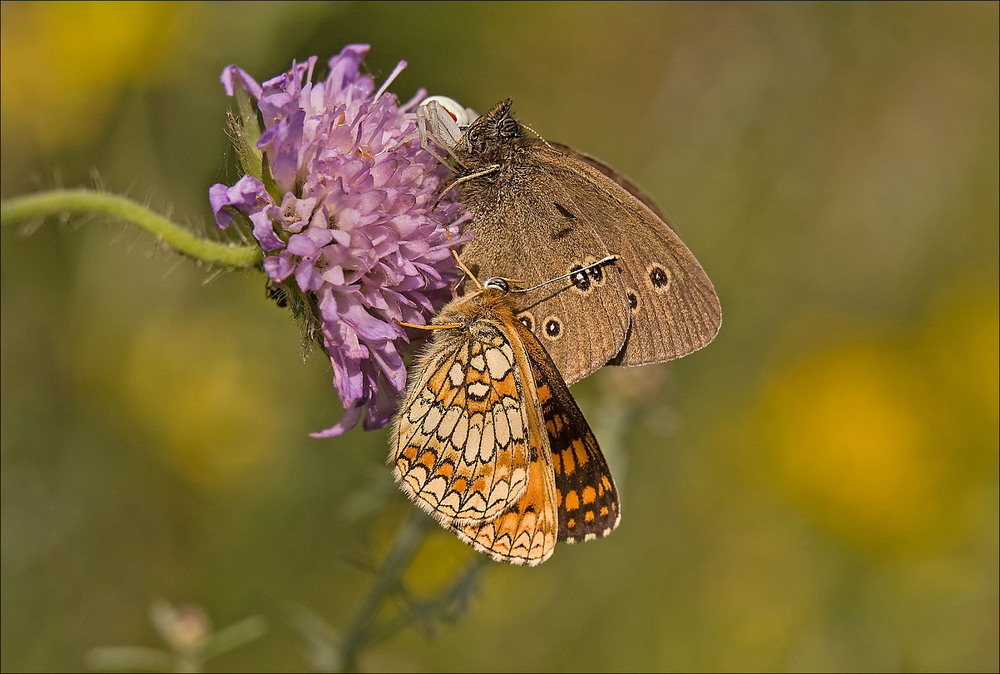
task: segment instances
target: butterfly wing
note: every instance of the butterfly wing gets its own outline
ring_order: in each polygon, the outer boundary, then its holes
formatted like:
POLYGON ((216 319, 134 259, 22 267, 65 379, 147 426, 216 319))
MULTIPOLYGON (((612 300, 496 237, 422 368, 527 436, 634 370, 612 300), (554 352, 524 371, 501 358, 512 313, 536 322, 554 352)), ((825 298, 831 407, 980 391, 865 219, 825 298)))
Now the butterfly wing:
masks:
POLYGON ((618 526, 620 519, 620 505, 618 492, 610 470, 589 425, 548 354, 535 337, 525 327, 517 326, 528 355, 545 424, 551 453, 557 493, 559 523, 558 540, 573 543, 605 536, 618 526))
MULTIPOLYGON (((506 335, 501 326, 485 317, 477 318, 473 329, 437 329, 431 344, 417 364, 411 386, 394 422, 392 448, 389 459, 400 487, 421 507, 442 521, 473 522, 494 519, 521 497, 528 485, 532 448, 543 432, 529 410, 534 396, 529 372, 524 368, 520 344, 506 335)), ((442 311, 443 323, 450 317, 442 311)))
POLYGON ((611 475, 591 430, 547 352, 532 332, 513 316, 508 295, 488 289, 443 309, 437 321, 444 325, 455 319, 456 328, 441 328, 417 367, 421 377, 415 379, 395 422, 390 460, 401 488, 459 538, 495 560, 515 564, 538 565, 552 555, 557 539, 572 542, 604 536, 618 525, 619 513, 618 495, 611 475), (467 429, 484 429, 477 434, 467 429))
POLYGON ((521 409, 526 415, 527 438, 530 461, 527 471, 527 485, 520 497, 495 518, 471 522, 441 520, 455 535, 475 549, 501 562, 516 564, 538 565, 552 555, 557 539, 559 521, 553 461, 545 428, 545 423, 533 376, 534 369, 531 357, 525 349, 524 335, 537 344, 532 335, 515 319, 508 305, 493 308, 489 324, 481 322, 477 329, 496 329, 503 337, 513 357, 511 368, 522 385, 521 409))
POLYGON ((475 216, 466 226, 475 235, 463 252, 463 260, 480 276, 502 276, 536 284, 615 252, 622 257, 617 264, 594 269, 571 285, 528 294, 514 301, 520 317, 542 341, 565 380, 571 384, 607 364, 636 365, 678 358, 710 343, 722 323, 717 295, 703 268, 639 188, 599 161, 561 145, 524 137, 511 114, 509 98, 471 125, 457 147, 464 170, 456 179, 463 201, 475 216))
POLYGON ((661 215, 650 198, 632 183, 599 160, 566 147, 534 140, 538 154, 548 156, 543 165, 551 167, 553 177, 571 193, 585 195, 577 201, 586 218, 609 249, 618 254, 631 314, 631 327, 626 342, 612 364, 630 366, 670 360, 686 355, 705 346, 713 340, 721 326, 721 307, 713 285, 701 265, 661 215))
MULTIPOLYGON (((515 175, 501 175, 488 182, 486 177, 463 183, 463 199, 476 216, 466 225, 475 235, 462 251, 462 260, 479 277, 514 278, 529 287, 586 266, 612 253, 595 228, 582 219, 573 195, 548 172, 538 167, 519 167, 515 175)), ((554 284, 511 299, 517 317, 535 333, 552 356, 567 382, 572 383, 596 371, 619 353, 628 333, 630 320, 625 284, 617 263, 593 268, 569 281, 554 284)))
MULTIPOLYGON (((528 486, 521 498, 495 519, 477 524, 452 524, 448 526, 455 535, 478 551, 488 555, 496 561, 533 566, 539 564, 549 558, 554 550, 560 523, 557 508, 557 493, 555 483, 552 455, 546 446, 534 452, 529 467, 529 477, 528 486)), ((535 409, 535 413, 540 415, 540 410, 535 409)))

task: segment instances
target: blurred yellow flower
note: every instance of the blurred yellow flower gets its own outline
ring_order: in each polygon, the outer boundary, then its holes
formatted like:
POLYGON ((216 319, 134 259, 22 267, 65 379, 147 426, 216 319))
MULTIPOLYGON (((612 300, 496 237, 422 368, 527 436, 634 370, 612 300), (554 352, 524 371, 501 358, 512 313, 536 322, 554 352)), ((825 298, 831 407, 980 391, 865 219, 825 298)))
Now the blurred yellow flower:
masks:
POLYGON ((757 414, 755 435, 763 441, 773 463, 779 485, 804 511, 836 534, 864 548, 886 551, 938 545, 968 532, 976 511, 966 507, 970 483, 980 483, 996 473, 997 439, 997 290, 993 291, 960 294, 940 303, 913 345, 866 337, 817 353, 779 371, 765 389, 757 414))
POLYGON ((283 453, 280 439, 282 424, 277 412, 269 413, 273 406, 274 382, 255 368, 247 367, 247 358, 225 342, 226 326, 209 320, 187 322, 188 327, 150 324, 141 329, 125 359, 122 403, 128 413, 154 441, 161 459, 189 482, 207 488, 226 487, 260 475, 283 453))
POLYGON ((189 10, 186 3, 124 2, 63 2, 41 3, 4 2, 0 25, 0 86, 5 135, 12 138, 24 132, 41 146, 49 149, 75 144, 98 134, 124 88, 130 83, 145 76, 164 61, 184 14, 189 10))

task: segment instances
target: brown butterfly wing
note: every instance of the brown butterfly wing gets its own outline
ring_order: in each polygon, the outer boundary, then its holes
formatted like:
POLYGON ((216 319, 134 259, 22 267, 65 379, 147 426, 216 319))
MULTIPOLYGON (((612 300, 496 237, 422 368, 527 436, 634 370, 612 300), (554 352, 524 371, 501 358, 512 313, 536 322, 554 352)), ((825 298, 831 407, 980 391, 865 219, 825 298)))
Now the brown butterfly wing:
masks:
POLYGON ((546 280, 614 252, 621 256, 619 263, 594 270, 593 284, 554 287, 515 299, 517 309, 550 354, 570 385, 606 364, 637 365, 676 358, 703 347, 715 337, 721 324, 721 312, 715 290, 700 264, 657 211, 652 201, 634 185, 598 160, 561 145, 524 137, 510 113, 511 101, 503 101, 469 127, 458 148, 464 169, 455 181, 474 216, 467 226, 474 234, 462 257, 481 276, 504 276, 532 284, 546 280))
POLYGON ((573 543, 605 536, 618 526, 620 519, 620 505, 618 492, 609 468, 590 427, 549 355, 535 337, 525 327, 517 326, 529 360, 546 428, 558 495, 559 528, 558 540, 573 543))
POLYGON ((574 157, 589 164, 638 199, 650 209, 657 217, 666 222, 666 218, 653 198, 628 178, 615 170, 600 160, 586 153, 580 152, 564 144, 546 140, 546 145, 562 154, 574 157))
MULTIPOLYGON (((484 177, 463 185, 463 199, 476 216, 467 226, 475 235, 462 251, 463 262, 480 278, 499 277, 516 279, 528 287, 588 265, 612 253, 595 228, 577 217, 580 212, 573 194, 541 167, 520 167, 512 176, 503 172, 488 183, 484 177)), ((567 280, 510 299, 519 319, 526 323, 548 350, 567 382, 573 383, 596 371, 619 353, 628 333, 630 321, 625 284, 617 264, 608 264, 589 270, 574 282, 567 280)))
POLYGON ((421 507, 442 521, 476 522, 495 518, 521 497, 529 483, 529 464, 541 431, 531 409, 536 396, 519 339, 484 310, 478 294, 443 308, 436 321, 443 324, 458 320, 468 323, 469 328, 435 330, 434 339, 415 367, 408 393, 395 419, 389 460, 399 486, 421 507))
POLYGON ((721 327, 721 306, 713 285, 701 265, 659 212, 651 198, 631 182, 597 159, 563 146, 536 140, 532 143, 556 176, 572 192, 582 191, 603 194, 603 198, 583 202, 586 218, 590 220, 609 249, 619 254, 631 315, 631 329, 625 345, 613 364, 631 366, 675 359, 702 348, 712 341, 721 327), (617 226, 601 225, 616 222, 617 226))

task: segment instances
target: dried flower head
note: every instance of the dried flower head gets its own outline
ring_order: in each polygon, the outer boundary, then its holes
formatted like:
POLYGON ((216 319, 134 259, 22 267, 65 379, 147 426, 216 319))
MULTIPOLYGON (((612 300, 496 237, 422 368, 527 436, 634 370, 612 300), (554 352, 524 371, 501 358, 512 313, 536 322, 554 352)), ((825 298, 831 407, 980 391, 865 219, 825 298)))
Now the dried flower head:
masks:
MULTIPOLYGON (((462 207, 452 198, 437 200, 448 171, 419 143, 412 108, 424 95, 423 91, 402 107, 384 87, 376 92, 373 79, 358 70, 368 46, 351 44, 330 60, 326 79, 313 82, 316 57, 293 65, 291 70, 260 85, 239 67, 228 66, 221 77, 229 96, 245 91, 255 100, 265 126, 255 146, 262 156, 260 175, 246 175, 232 186, 217 184, 209 190, 217 224, 225 229, 239 213, 247 217, 265 255, 263 268, 272 281, 304 294, 334 372, 334 383, 346 411, 340 423, 314 436, 335 436, 353 427, 365 412, 364 429, 381 428, 389 421, 407 384, 401 349, 407 337, 396 321, 423 324, 450 298, 449 288, 458 278, 450 247, 457 243, 462 207)), ((400 62, 389 81, 406 65, 400 62)))

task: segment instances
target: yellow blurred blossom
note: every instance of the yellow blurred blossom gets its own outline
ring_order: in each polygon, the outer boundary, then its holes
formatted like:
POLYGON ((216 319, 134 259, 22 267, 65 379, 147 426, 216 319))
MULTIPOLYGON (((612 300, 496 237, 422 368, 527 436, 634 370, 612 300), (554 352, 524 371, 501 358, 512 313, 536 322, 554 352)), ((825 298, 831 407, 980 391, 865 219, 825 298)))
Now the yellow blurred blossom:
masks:
POLYGON ((4 2, 2 10, 0 61, 2 113, 6 132, 17 130, 30 136, 40 145, 50 149, 80 142, 97 134, 126 86, 145 76, 164 61, 187 7, 185 3, 128 2, 58 2, 42 3, 4 2))
POLYGON ((756 416, 756 434, 770 454, 781 489, 806 512, 832 532, 864 548, 885 551, 935 545, 959 536, 974 524, 962 485, 995 477, 998 441, 997 418, 997 294, 996 289, 964 294, 940 302, 912 345, 865 337, 814 354, 780 370, 766 388, 756 416))
POLYGON ((222 340, 227 328, 210 320, 189 321, 188 327, 150 324, 141 329, 125 359, 123 388, 125 409, 156 442, 156 448, 164 461, 189 482, 208 488, 237 484, 266 469, 281 452, 280 436, 281 420, 269 411, 273 391, 266 376, 248 365, 245 358, 222 340))

